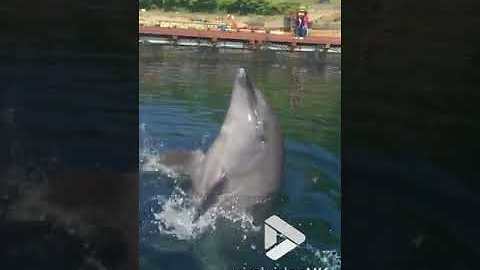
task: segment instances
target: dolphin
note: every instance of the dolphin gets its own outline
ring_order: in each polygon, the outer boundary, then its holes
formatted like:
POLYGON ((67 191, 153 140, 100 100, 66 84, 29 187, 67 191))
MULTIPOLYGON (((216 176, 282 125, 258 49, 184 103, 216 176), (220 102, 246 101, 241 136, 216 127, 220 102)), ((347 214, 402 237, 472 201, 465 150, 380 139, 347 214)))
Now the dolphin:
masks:
POLYGON ((242 210, 249 210, 270 199, 280 187, 283 168, 283 140, 280 127, 277 118, 260 90, 256 88, 249 78, 245 69, 240 67, 237 72, 230 101, 230 105, 218 136, 206 152, 199 150, 190 151, 182 150, 164 153, 158 158, 157 163, 172 172, 189 175, 191 180, 191 192, 197 204, 199 215, 214 205, 231 208, 238 208, 242 210))

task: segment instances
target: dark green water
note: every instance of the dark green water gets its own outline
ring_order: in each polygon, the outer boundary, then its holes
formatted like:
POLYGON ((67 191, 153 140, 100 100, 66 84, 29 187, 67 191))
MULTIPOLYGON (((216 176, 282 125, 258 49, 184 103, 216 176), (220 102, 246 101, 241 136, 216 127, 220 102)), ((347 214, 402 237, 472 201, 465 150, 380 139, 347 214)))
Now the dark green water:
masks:
POLYGON ((241 222, 219 220, 198 226, 182 224, 181 228, 159 228, 159 213, 165 219, 176 219, 181 223, 188 207, 177 204, 175 215, 166 212, 165 203, 171 202, 175 187, 164 174, 141 174, 140 193, 140 257, 141 269, 223 269, 270 269, 285 267, 292 269, 327 266, 334 270, 339 259, 335 259, 333 251, 340 252, 340 102, 341 75, 340 55, 307 53, 259 52, 235 50, 219 50, 192 48, 177 48, 157 46, 140 46, 140 156, 145 153, 154 154, 170 149, 182 148, 193 149, 207 149, 216 137, 228 107, 235 71, 240 67, 246 67, 250 76, 262 91, 279 117, 285 141, 285 153, 286 157, 284 179, 279 201, 274 206, 273 212, 301 230, 306 236, 306 242, 276 262, 271 261, 263 253, 263 228, 246 226, 241 222))

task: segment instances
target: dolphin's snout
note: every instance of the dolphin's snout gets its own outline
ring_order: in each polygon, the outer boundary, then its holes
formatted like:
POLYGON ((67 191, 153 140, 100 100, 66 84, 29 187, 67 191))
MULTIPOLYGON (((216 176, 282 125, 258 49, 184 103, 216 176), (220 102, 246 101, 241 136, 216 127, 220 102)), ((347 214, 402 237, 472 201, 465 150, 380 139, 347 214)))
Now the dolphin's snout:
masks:
POLYGON ((237 72, 236 78, 236 82, 239 86, 245 90, 251 90, 254 88, 253 85, 250 81, 247 74, 247 70, 244 68, 239 68, 237 72))
POLYGON ((255 88, 253 84, 250 80, 246 69, 242 67, 238 69, 236 76, 232 97, 231 106, 235 104, 248 104, 248 110, 255 110, 257 106, 257 97, 255 88))
POLYGON ((239 68, 237 74, 238 77, 246 77, 246 69, 244 68, 239 68))
POLYGON ((248 79, 247 72, 245 68, 239 68, 236 75, 236 83, 237 83, 243 87, 243 88, 247 88, 248 86, 248 79))

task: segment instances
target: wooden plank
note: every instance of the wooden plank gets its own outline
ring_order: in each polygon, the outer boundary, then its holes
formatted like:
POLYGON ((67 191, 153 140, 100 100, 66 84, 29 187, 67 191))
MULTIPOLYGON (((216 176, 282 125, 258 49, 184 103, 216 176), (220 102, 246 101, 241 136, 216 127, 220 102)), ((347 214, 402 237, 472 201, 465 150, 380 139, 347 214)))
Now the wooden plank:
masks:
POLYGON ((292 35, 282 34, 273 34, 250 32, 225 32, 214 30, 205 31, 192 29, 169 28, 159 27, 149 27, 139 26, 139 34, 143 35, 162 36, 171 36, 193 38, 202 38, 214 40, 226 40, 250 42, 253 41, 261 44, 266 42, 295 44, 300 45, 318 45, 341 46, 341 38, 337 37, 319 36, 310 36, 303 39, 295 39, 292 35))

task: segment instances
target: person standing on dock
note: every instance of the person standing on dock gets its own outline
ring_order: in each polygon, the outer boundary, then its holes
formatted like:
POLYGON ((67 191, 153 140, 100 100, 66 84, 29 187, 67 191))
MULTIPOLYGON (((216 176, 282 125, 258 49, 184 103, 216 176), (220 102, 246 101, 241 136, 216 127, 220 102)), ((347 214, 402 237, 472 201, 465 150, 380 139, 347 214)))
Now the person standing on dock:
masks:
POLYGON ((296 18, 295 25, 296 23, 295 32, 296 36, 302 39, 307 35, 308 29, 308 24, 309 24, 307 12, 304 8, 300 8, 297 13, 296 18))

